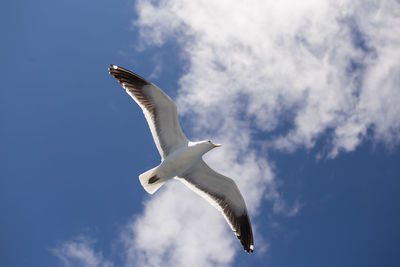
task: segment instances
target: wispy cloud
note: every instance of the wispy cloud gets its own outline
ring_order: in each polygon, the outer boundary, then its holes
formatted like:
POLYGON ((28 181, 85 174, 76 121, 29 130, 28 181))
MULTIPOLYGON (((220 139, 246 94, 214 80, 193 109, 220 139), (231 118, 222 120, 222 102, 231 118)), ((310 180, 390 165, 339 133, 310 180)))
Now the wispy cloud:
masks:
POLYGON ((238 120, 255 122, 248 127, 253 130, 278 135, 271 144, 275 148, 292 151, 300 147, 311 148, 320 135, 328 130, 332 130, 331 156, 335 156, 339 150, 352 151, 367 134, 367 129, 372 129, 374 138, 378 140, 391 143, 399 141, 398 134, 400 128, 398 103, 399 97, 399 38, 394 29, 399 29, 399 3, 394 1, 303 1, 296 3, 292 1, 253 1, 233 4, 222 1, 210 1, 191 3, 177 1, 164 1, 154 4, 150 1, 138 1, 139 24, 144 39, 151 44, 161 44, 173 38, 179 39, 189 64, 189 71, 181 78, 180 107, 184 112, 190 110, 204 122, 199 128, 213 128, 220 123, 209 124, 210 118, 217 114, 222 118, 234 114, 246 114, 238 120), (291 124, 282 131, 282 122, 291 124))
MULTIPOLYGON (((141 33, 141 40, 148 45, 162 46, 165 42, 178 42, 188 67, 186 73, 181 77, 177 100, 180 113, 191 121, 184 130, 191 129, 191 136, 200 139, 213 138, 216 142, 224 144, 224 148, 212 151, 205 159, 215 169, 235 179, 249 207, 250 214, 254 222, 257 214, 264 211, 260 208, 263 200, 271 201, 274 213, 294 216, 298 211, 302 203, 289 204, 280 196, 277 179, 274 174, 273 162, 268 159, 268 149, 290 152, 300 148, 311 149, 322 135, 326 136, 321 157, 336 157, 340 151, 352 151, 366 138, 393 146, 400 142, 400 49, 400 9, 398 1, 355 1, 345 0, 265 1, 261 0, 239 1, 192 1, 172 0, 156 1, 138 0, 137 5, 138 18, 134 23, 141 33)), ((197 266, 230 265, 240 247, 219 213, 201 199, 177 182, 173 182, 146 202, 143 213, 127 225, 120 237, 125 249, 127 265, 154 266, 197 266)), ((255 223, 255 252, 263 242, 255 223)))
POLYGON ((127 252, 126 262, 128 267, 133 265, 140 266, 210 266, 214 265, 223 266, 232 261, 234 254, 233 250, 225 248, 240 247, 233 238, 225 238, 229 231, 225 226, 224 220, 216 210, 197 196, 193 197, 193 192, 184 187, 177 181, 173 181, 157 195, 147 201, 143 215, 129 224, 121 236, 127 252), (204 216, 208 223, 204 224, 204 216))
POLYGON ((61 262, 62 262, 64 266, 69 267, 81 266, 84 267, 110 267, 114 266, 112 263, 104 259, 101 252, 95 252, 93 247, 95 243, 93 239, 84 236, 80 236, 72 240, 65 242, 58 247, 50 250, 61 262))
MULTIPOLYGON (((399 37, 394 28, 399 29, 399 3, 394 1, 245 1, 185 1, 175 0, 154 2, 142 0, 137 3, 139 18, 135 23, 141 32, 142 39, 150 45, 161 45, 166 42, 177 41, 180 45, 188 67, 187 71, 181 78, 177 101, 180 112, 191 120, 192 135, 200 139, 212 137, 225 145, 225 149, 209 153, 206 158, 215 169, 234 178, 242 191, 253 216, 257 214, 262 200, 266 198, 272 202, 274 212, 295 215, 302 204, 288 205, 280 196, 272 165, 268 158, 268 148, 290 152, 300 148, 312 149, 322 134, 329 135, 325 144, 328 157, 335 157, 340 150, 351 151, 372 131, 372 139, 397 145, 400 128, 400 93, 399 86, 400 68, 399 37)), ((193 241, 186 244, 174 244, 171 248, 162 249, 161 257, 168 259, 183 247, 210 255, 193 241)), ((139 220, 152 221, 159 217, 154 199, 146 203, 146 211, 139 220)), ((221 251, 233 250, 223 240, 230 240, 231 234, 223 229, 214 231, 221 245, 221 251)), ((206 225, 209 219, 201 208, 196 208, 197 225, 206 225)), ((166 213, 171 216, 193 207, 194 203, 168 209, 166 213)), ((191 222, 189 218, 181 215, 177 227, 182 229, 191 222)), ((174 197, 174 192, 165 191, 162 196, 165 201, 174 197)), ((132 240, 142 236, 139 225, 132 240)), ((163 226, 149 235, 162 235, 163 226)), ((150 250, 141 246, 140 250, 145 254, 150 250)), ((194 205, 201 207, 201 199, 194 205)), ((204 259, 200 264, 212 263, 204 259)), ((214 243, 204 239, 207 244, 214 243)))

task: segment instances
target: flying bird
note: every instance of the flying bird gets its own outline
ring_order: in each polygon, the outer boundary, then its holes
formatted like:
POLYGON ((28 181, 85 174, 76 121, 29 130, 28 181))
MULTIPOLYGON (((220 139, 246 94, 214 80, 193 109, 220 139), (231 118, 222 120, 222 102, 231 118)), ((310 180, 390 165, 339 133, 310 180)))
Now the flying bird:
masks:
POLYGON ((221 146, 209 140, 194 142, 189 141, 182 131, 177 114, 177 107, 170 97, 157 86, 132 72, 116 65, 110 65, 109 70, 110 74, 115 77, 126 91, 142 109, 150 129, 157 148, 161 156, 161 161, 160 165, 139 175, 140 183, 148 193, 153 194, 168 180, 175 177, 196 193, 208 201, 221 212, 241 243, 246 253, 253 252, 254 245, 252 229, 245 202, 237 186, 233 180, 211 169, 202 159, 202 155, 214 148, 221 146))

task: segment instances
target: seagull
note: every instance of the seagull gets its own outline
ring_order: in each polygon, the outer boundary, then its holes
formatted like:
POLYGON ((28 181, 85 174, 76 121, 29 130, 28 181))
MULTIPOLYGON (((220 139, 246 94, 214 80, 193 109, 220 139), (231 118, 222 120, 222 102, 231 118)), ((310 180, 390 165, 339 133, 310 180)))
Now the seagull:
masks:
POLYGON ((153 194, 167 181, 172 178, 176 178, 206 200, 221 212, 234 233, 240 241, 246 253, 253 252, 254 245, 252 229, 245 202, 237 186, 233 180, 211 169, 202 159, 202 155, 214 148, 221 146, 209 140, 194 142, 189 141, 184 134, 179 123, 176 106, 169 96, 163 92, 160 88, 131 71, 115 65, 110 65, 109 72, 122 86, 126 91, 142 109, 161 157, 160 165, 139 175, 140 183, 148 193, 153 194))

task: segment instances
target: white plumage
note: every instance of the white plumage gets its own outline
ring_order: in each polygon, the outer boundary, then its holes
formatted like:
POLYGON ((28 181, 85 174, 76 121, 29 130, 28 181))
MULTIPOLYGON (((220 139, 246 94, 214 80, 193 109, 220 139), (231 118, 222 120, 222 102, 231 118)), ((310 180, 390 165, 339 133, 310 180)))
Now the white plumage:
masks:
POLYGON ((159 88, 136 74, 115 65, 110 65, 110 74, 115 77, 126 91, 142 109, 151 131, 154 140, 161 157, 161 164, 139 176, 141 184, 148 193, 153 194, 168 180, 174 177, 178 179, 221 211, 230 226, 247 252, 253 252, 254 243, 251 225, 244 200, 238 188, 233 180, 214 171, 202 159, 202 155, 214 148, 220 146, 209 141, 191 142, 185 137, 180 126, 177 114, 177 108, 174 102, 159 88))

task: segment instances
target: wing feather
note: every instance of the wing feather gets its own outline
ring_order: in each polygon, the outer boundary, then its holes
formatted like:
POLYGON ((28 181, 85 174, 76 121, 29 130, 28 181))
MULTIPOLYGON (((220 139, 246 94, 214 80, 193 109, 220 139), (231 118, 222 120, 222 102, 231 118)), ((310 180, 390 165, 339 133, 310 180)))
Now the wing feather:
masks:
POLYGON ((230 226, 237 236, 246 252, 253 252, 254 245, 252 229, 245 202, 237 186, 233 180, 216 172, 212 169, 202 160, 196 164, 178 178, 178 179, 199 195, 208 201, 222 213, 230 226))
POLYGON ((177 114, 177 108, 175 104, 168 95, 165 94, 160 88, 136 74, 119 66, 114 65, 110 65, 109 71, 112 76, 115 77, 126 91, 142 109, 152 134, 155 143, 162 159, 182 145, 187 143, 188 141, 182 131, 177 114))

